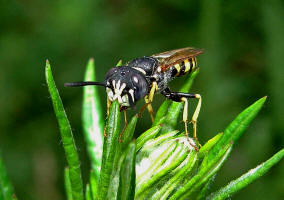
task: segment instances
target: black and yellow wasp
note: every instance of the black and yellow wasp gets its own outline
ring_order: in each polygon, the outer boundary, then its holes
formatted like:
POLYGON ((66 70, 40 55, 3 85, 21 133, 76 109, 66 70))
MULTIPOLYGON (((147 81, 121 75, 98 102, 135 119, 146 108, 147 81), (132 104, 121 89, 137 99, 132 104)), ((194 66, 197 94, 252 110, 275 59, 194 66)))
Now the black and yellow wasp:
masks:
POLYGON ((126 109, 130 107, 135 107, 136 102, 144 97, 146 103, 143 107, 148 109, 151 116, 152 121, 154 120, 153 111, 151 104, 155 93, 159 92, 167 98, 177 102, 184 102, 183 119, 186 135, 188 138, 188 129, 187 125, 188 121, 188 98, 196 98, 199 100, 191 121, 193 125, 193 136, 196 140, 196 123, 201 106, 201 96, 198 94, 193 94, 177 92, 172 92, 168 86, 169 82, 175 78, 191 73, 197 69, 197 63, 196 56, 204 52, 203 50, 190 47, 184 48, 168 51, 150 56, 141 57, 132 60, 123 66, 111 68, 106 74, 104 82, 82 82, 66 83, 65 86, 70 87, 94 85, 104 86, 106 90, 108 99, 108 110, 112 101, 118 101, 124 113, 126 124, 126 109))

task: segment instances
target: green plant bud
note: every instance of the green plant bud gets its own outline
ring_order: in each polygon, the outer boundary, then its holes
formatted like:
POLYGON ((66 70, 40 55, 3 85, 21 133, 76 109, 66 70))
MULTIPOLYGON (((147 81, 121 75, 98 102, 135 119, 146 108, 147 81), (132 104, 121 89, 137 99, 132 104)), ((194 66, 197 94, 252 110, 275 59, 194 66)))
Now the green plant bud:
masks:
POLYGON ((186 138, 184 135, 180 136, 176 136, 177 132, 173 131, 153 139, 148 140, 137 153, 136 166, 136 188, 135 199, 160 199, 166 192, 169 197, 174 190, 174 189, 180 185, 182 185, 184 180, 189 177, 192 170, 197 160, 197 153, 194 148, 195 142, 190 138, 186 138), (170 187, 175 184, 175 187, 170 187), (165 191, 162 193, 159 191, 165 191), (185 169, 187 170, 185 173, 185 169))

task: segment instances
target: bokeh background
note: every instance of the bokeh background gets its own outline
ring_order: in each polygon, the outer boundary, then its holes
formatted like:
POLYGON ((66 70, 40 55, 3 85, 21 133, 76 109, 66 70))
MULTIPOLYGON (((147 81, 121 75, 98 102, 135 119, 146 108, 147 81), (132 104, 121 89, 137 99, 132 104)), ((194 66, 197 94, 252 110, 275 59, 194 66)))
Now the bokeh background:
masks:
MULTIPOLYGON (((137 57, 188 46, 196 47, 205 49, 205 53, 199 57, 200 72, 192 88, 192 93, 199 93, 204 97, 198 125, 199 140, 204 143, 227 126, 232 119, 246 107, 267 94, 268 98, 265 106, 235 147, 230 158, 216 178, 214 190, 266 160, 283 147, 284 142, 284 58, 284 4, 282 0, 264 1, 249 1, 245 0, 231 1, 205 0, 200 1, 188 0, 173 1, 169 0, 159 1, 117 1, 113 0, 101 1, 69 1, 65 0, 51 1, 29 1, 1 0, 0 8, 0 150, 9 175, 12 181, 19 199, 64 199, 63 172, 66 162, 57 124, 45 82, 44 74, 45 60, 50 60, 54 76, 72 126, 80 155, 84 181, 87 181, 89 166, 81 125, 81 111, 82 89, 63 88, 64 82, 82 80, 86 63, 91 56, 95 58, 98 79, 102 81, 107 70, 116 64, 119 59, 126 61, 137 57)), ((236 195, 233 199, 284 199, 284 165, 283 160, 266 175, 236 195)), ((150 117, 144 113, 144 119, 139 121, 137 133, 140 133, 150 126, 150 117)), ((171 83, 173 90, 177 90, 185 79, 181 78, 171 83)), ((157 95, 154 105, 155 109, 162 103, 163 97, 157 95)), ((106 96, 102 88, 100 101, 105 102, 106 96)), ((191 107, 197 104, 193 99, 191 107)), ((130 116, 136 111, 130 111, 130 116)))

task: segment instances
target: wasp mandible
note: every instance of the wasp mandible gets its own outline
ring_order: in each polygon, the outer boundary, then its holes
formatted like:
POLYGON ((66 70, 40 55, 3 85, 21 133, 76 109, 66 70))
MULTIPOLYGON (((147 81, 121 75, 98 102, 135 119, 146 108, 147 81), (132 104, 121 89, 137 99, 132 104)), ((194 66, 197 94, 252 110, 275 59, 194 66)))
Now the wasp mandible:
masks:
POLYGON ((153 109, 151 105, 155 93, 159 92, 167 98, 173 101, 180 102, 184 102, 183 117, 183 121, 185 125, 185 133, 188 138, 188 98, 194 98, 198 99, 198 103, 191 120, 193 127, 193 136, 197 141, 196 129, 196 125, 201 106, 201 97, 199 94, 195 94, 176 92, 170 91, 168 84, 175 78, 191 73, 197 69, 197 61, 196 56, 200 55, 203 51, 203 50, 191 47, 184 48, 168 51, 150 56, 141 57, 132 60, 123 66, 111 68, 106 74, 104 82, 81 82, 65 83, 65 86, 72 87, 94 85, 104 86, 106 90, 108 102, 108 111, 112 101, 117 100, 121 106, 121 110, 123 110, 126 124, 127 124, 126 115, 126 109, 131 107, 133 108, 138 100, 144 98, 146 103, 142 108, 141 112, 147 107, 153 122, 154 119, 153 114, 153 109))

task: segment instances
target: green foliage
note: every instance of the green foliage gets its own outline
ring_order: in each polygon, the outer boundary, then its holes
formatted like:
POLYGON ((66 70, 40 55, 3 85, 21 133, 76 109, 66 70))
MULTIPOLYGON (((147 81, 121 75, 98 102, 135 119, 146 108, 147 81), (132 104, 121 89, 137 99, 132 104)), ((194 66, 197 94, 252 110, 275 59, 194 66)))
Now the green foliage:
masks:
MULTIPOLYGON (((83 80, 84 64, 89 56, 95 56, 97 81, 103 80, 103 76, 121 57, 126 61, 134 58, 177 48, 191 46, 205 49, 205 53, 197 58, 201 70, 196 83, 190 92, 202 94, 203 103, 198 123, 198 137, 202 145, 226 127, 236 114, 259 97, 268 95, 269 101, 250 127, 239 144, 234 145, 235 157, 238 153, 238 164, 226 165, 214 183, 220 185, 228 177, 241 175, 241 170, 251 168, 259 162, 265 160, 277 150, 283 148, 284 134, 283 118, 284 108, 284 93, 282 92, 284 83, 284 61, 282 57, 284 50, 284 5, 282 0, 266 1, 230 1, 222 2, 214 0, 194 1, 61 1, 33 1, 1 1, 0 12, 1 29, 0 40, 0 56, 1 60, 0 87, 1 94, 0 101, 0 147, 8 174, 12 178, 17 198, 32 200, 43 199, 63 199, 64 194, 62 177, 55 173, 43 179, 41 174, 35 171, 37 165, 49 160, 45 166, 48 170, 57 169, 64 169, 66 163, 62 162, 62 154, 61 141, 52 111, 48 92, 44 81, 43 62, 47 56, 54 62, 53 70, 58 88, 71 124, 79 154, 83 175, 87 175, 89 170, 87 164, 91 162, 91 157, 85 155, 84 138, 80 116, 81 111, 82 89, 63 88, 63 82, 83 80), (52 188, 55 181, 58 187, 42 197, 42 189, 36 181, 43 181, 46 186, 45 190, 52 188), (42 154, 40 162, 34 157, 42 154)), ((271 174, 239 194, 238 199, 282 199, 284 192, 281 186, 284 179, 284 162, 280 162, 276 168, 272 168, 271 174)), ((142 120, 150 124, 149 116, 145 113, 142 119, 138 119, 135 135, 145 132, 146 125, 141 125, 142 120)), ((186 78, 180 77, 170 84, 173 91, 177 91, 186 78)), ((105 93, 100 88, 103 113, 101 120, 106 121, 105 93)), ((155 112, 165 99, 158 94, 153 105, 155 112)), ((192 113, 195 100, 189 100, 189 109, 192 113)), ((183 130, 183 124, 178 120, 178 129, 183 130)))
MULTIPOLYGON (((135 142, 131 142, 135 129, 138 118, 135 114, 121 136, 121 130, 120 126, 121 122, 118 102, 113 102, 110 109, 105 128, 105 132, 106 136, 103 144, 103 152, 101 156, 100 150, 93 151, 94 147, 100 147, 102 131, 102 124, 95 115, 102 115, 94 99, 98 99, 98 93, 95 88, 84 89, 83 114, 83 125, 91 162, 92 168, 90 183, 86 185, 86 199, 152 199, 156 200, 161 199, 168 199, 172 200, 181 199, 224 199, 231 196, 264 174, 274 165, 281 160, 284 154, 284 149, 276 154, 266 162, 217 191, 208 195, 209 189, 214 180, 217 173, 229 156, 233 146, 260 110, 266 99, 266 97, 261 98, 238 115, 224 131, 224 133, 220 133, 211 139, 197 151, 191 145, 196 145, 192 139, 188 138, 174 130, 176 127, 178 117, 182 109, 182 103, 166 101, 163 103, 158 111, 152 128, 140 135, 135 142), (95 130, 100 127, 96 133, 89 130, 95 130), (101 166, 98 161, 102 157, 101 166), (121 138, 122 142, 118 142, 121 138)), ((68 126, 67 131, 72 136, 66 115, 63 109, 58 93, 54 93, 52 89, 56 88, 53 81, 48 81, 53 102, 60 102, 61 107, 54 106, 59 121, 60 127, 68 126), (63 118, 60 114, 64 113, 63 118)), ((65 180, 68 199, 74 199, 73 193, 70 195, 73 191, 71 175, 67 168, 65 174, 65 180)), ((93 60, 90 60, 86 72, 85 80, 94 80, 93 60)), ((190 76, 184 85, 181 90, 184 92, 188 91, 198 71, 190 76)), ((50 66, 47 64, 47 81, 51 76, 50 66)), ((119 61, 118 66, 123 63, 119 61)))
MULTIPOLYGON (((65 169, 64 175, 67 200, 107 200, 142 200, 151 199, 155 200, 166 199, 174 200, 183 199, 214 200, 227 199, 263 175, 284 157, 284 148, 268 160, 215 192, 210 191, 210 187, 219 171, 229 156, 235 144, 258 113, 266 101, 266 97, 261 98, 247 108, 236 117, 223 132, 212 138, 197 151, 195 141, 176 130, 177 120, 182 108, 182 103, 165 101, 161 106, 152 127, 140 135, 137 140, 133 140, 133 136, 139 116, 134 115, 122 133, 121 124, 121 115, 119 105, 116 101, 111 104, 105 127, 100 119, 103 115, 98 102, 94 101, 99 95, 97 88, 91 87, 84 90, 82 122, 83 122, 84 134, 91 163, 91 170, 89 182, 85 186, 85 195, 83 191, 83 186, 78 155, 69 122, 65 113, 61 99, 52 76, 50 64, 46 62, 46 78, 54 109, 58 122, 68 165, 65 169)), ((1 198, 6 199, 14 198, 12 187, 0 159, 0 180, 1 198)), ((95 81, 94 61, 90 60, 86 68, 85 80, 95 81)), ((182 88, 183 93, 188 91, 194 79, 198 72, 191 75, 182 88)), ((119 61, 118 66, 123 63, 119 61)))
MULTIPOLYGON (((90 159, 91 165, 94 175, 98 178, 100 173, 100 169, 102 156, 103 136, 104 124, 104 115, 102 111, 102 107, 99 100, 98 102, 94 97, 94 96, 98 97, 99 95, 97 88, 94 85, 89 87, 83 87, 83 97, 82 116, 82 120, 85 139, 87 144, 87 148, 90 159)), ((96 81, 95 76, 95 70, 94 59, 90 59, 87 65, 85 75, 84 81, 96 81)))
POLYGON ((226 186, 217 191, 207 198, 208 199, 220 200, 229 198, 235 193, 242 189, 255 180, 263 175, 273 166, 281 160, 284 156, 284 149, 282 149, 268 160, 265 162, 256 167, 257 168, 252 169, 237 179, 232 181, 226 186))
POLYGON ((71 186, 72 196, 73 200, 83 200, 83 185, 82 181, 80 164, 78 155, 75 143, 69 121, 67 117, 58 91, 54 82, 50 65, 47 60, 45 71, 46 76, 46 80, 51 98, 56 116, 59 125, 61 136, 62 141, 69 169, 69 177, 71 186))

